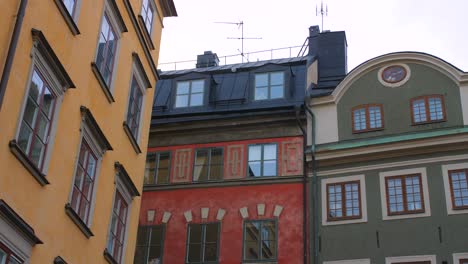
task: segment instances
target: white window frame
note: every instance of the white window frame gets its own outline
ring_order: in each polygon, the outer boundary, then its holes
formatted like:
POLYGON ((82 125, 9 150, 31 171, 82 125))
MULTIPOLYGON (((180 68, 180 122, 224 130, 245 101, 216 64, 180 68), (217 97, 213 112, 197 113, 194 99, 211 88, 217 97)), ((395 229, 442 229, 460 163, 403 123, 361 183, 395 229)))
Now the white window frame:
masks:
POLYGON ((419 255, 417 256, 406 256, 390 257, 386 257, 385 260, 385 264, 391 264, 403 262, 413 262, 426 261, 430 261, 431 263, 432 264, 436 264, 436 255, 419 255))
POLYGON ((0 213, 0 242, 3 244, 25 263, 29 263, 30 256, 32 255, 32 250, 33 246, 22 234, 18 233, 17 228, 11 225, 9 220, 3 218, 0 213))
MULTIPOLYGON (((77 23, 78 21, 78 20, 80 13, 81 6, 82 0, 76 0, 75 3, 74 10, 74 14, 71 14, 69 13, 71 17, 72 17, 74 22, 77 23)), ((62 2, 65 0, 59 0, 57 1, 62 1, 62 2)), ((68 9, 65 10, 68 12, 68 9)))
MULTIPOLYGON (((106 15, 107 15, 110 25, 113 29, 116 36, 116 46, 112 68, 112 77, 109 84, 107 85, 111 94, 114 95, 114 85, 115 79, 117 75, 117 67, 118 63, 121 44, 122 31, 117 20, 117 15, 109 5, 108 0, 105 0, 103 10, 101 16, 95 47, 96 47, 93 59, 95 63, 98 55, 99 47, 99 41, 101 33, 102 25, 106 15)), ((98 68, 99 72, 101 70, 98 68)))
POLYGON ((468 162, 464 162, 466 163, 461 163, 442 165, 442 171, 444 186, 446 203, 447 213, 449 215, 462 214, 466 214, 468 213, 468 209, 458 209, 454 210, 453 207, 452 199, 451 194, 451 188, 449 178, 449 171, 454 170, 464 169, 468 169, 468 162))
POLYGON ((83 144, 83 139, 85 140, 93 153, 97 158, 97 162, 96 167, 94 183, 93 187, 92 198, 90 202, 90 209, 87 222, 84 222, 84 219, 80 219, 88 226, 86 227, 91 228, 94 214, 94 210, 96 201, 95 196, 96 198, 97 187, 101 168, 104 151, 99 145, 97 139, 92 136, 92 129, 83 121, 80 130, 81 134, 78 146, 77 147, 76 155, 74 164, 73 177, 71 183, 71 187, 69 193, 68 202, 71 205, 76 173, 78 166, 78 162, 82 144, 83 144))
POLYGON ((113 215, 113 211, 116 195, 118 191, 127 204, 127 208, 126 225, 122 249, 122 263, 124 263, 128 236, 128 232, 130 225, 130 221, 129 223, 132 207, 132 202, 133 198, 129 191, 123 182, 120 170, 117 169, 115 176, 115 180, 114 182, 115 186, 112 198, 111 210, 108 227, 106 239, 106 250, 108 245, 107 244, 109 237, 111 234, 111 226, 113 215))
POLYGON ((176 82, 176 85, 174 101, 174 108, 179 109, 195 107, 201 107, 205 105, 205 96, 207 91, 206 90, 206 86, 205 79, 192 79, 190 80, 181 80, 176 82), (190 98, 192 94, 192 83, 197 81, 202 81, 203 83, 202 102, 200 105, 191 105, 191 101, 190 98), (177 92, 179 87, 179 83, 183 83, 184 82, 189 82, 189 89, 187 105, 181 106, 177 106, 177 92))
POLYGON ((152 36, 152 32, 154 28, 155 23, 154 22, 156 18, 160 19, 158 12, 157 7, 154 1, 152 0, 143 0, 142 2, 141 9, 140 13, 144 21, 145 18, 143 10, 143 3, 146 1, 153 11, 153 16, 152 20, 151 29, 146 28, 146 24, 144 24, 144 25, 150 36, 152 36))
POLYGON ((333 177, 321 180, 321 184, 322 218, 322 226, 332 225, 351 224, 360 223, 364 223, 368 221, 367 210, 366 192, 365 175, 361 174, 362 175, 357 175, 341 177, 333 177), (340 183, 345 182, 349 182, 351 181, 359 181, 360 187, 361 218, 357 219, 344 220, 330 221, 327 220, 328 209, 327 196, 327 184, 340 183))
POLYGON ((31 53, 32 60, 25 89, 24 91, 21 108, 17 121, 16 128, 15 139, 18 139, 22 122, 23 121, 24 113, 27 103, 29 92, 34 70, 36 67, 42 76, 49 85, 55 96, 56 103, 50 129, 47 147, 43 156, 43 167, 41 170, 42 173, 47 174, 51 157, 52 150, 54 145, 59 113, 66 89, 66 87, 62 86, 59 81, 54 75, 52 70, 45 59, 40 53, 35 44, 34 43, 31 53))
POLYGON ((253 95, 254 101, 262 101, 275 100, 282 99, 286 98, 286 75, 284 71, 271 71, 267 72, 258 72, 254 74, 254 80, 253 89, 254 87, 253 95), (271 98, 271 91, 272 87, 271 82, 271 74, 282 73, 283 80, 282 89, 283 87, 283 92, 282 97, 275 98, 271 98), (256 96, 256 92, 257 88, 256 81, 258 75, 262 75, 267 73, 268 77, 268 83, 266 87, 268 89, 268 93, 267 98, 263 99, 257 99, 256 96))
POLYGON ((138 144, 140 142, 142 131, 142 124, 144 120, 143 118, 144 116, 144 111, 146 104, 146 90, 145 85, 143 79, 143 73, 138 68, 135 64, 135 62, 133 62, 132 67, 132 69, 130 81, 128 87, 129 87, 128 92, 125 114, 124 115, 124 120, 127 121, 127 114, 128 114, 130 98, 132 90, 132 83, 134 76, 138 84, 138 88, 139 88, 142 94, 142 101, 140 114, 139 119, 139 124, 138 135, 133 135, 138 144))
POLYGON ((454 253, 453 256, 453 263, 455 264, 459 264, 460 260, 463 259, 468 259, 468 252, 464 253, 454 253))
POLYGON ((400 170, 381 172, 379 173, 380 183, 381 206, 382 210, 382 220, 404 219, 413 218, 426 217, 431 216, 431 209, 429 195, 429 191, 427 179, 427 172, 425 166, 420 168, 404 169, 400 170), (388 215, 387 194, 385 183, 385 178, 387 177, 396 176, 409 175, 412 174, 421 174, 421 182, 422 186, 423 194, 422 200, 424 201, 424 212, 420 213, 399 215, 388 215))
POLYGON ((371 262, 369 258, 365 259, 359 259, 347 260, 329 261, 324 261, 323 264, 371 264, 371 262))

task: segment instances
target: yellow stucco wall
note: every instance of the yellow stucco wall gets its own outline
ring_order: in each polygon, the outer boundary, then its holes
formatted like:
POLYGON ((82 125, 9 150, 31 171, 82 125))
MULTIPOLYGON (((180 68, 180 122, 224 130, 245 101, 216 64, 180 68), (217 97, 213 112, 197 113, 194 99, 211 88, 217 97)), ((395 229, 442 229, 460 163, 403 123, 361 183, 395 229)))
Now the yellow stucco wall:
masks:
MULTIPOLYGON (((123 1, 115 1, 128 29, 120 40, 112 90, 115 102, 109 104, 90 67, 95 58, 98 37, 104 4, 104 0, 81 0, 80 14, 76 24, 82 34, 73 37, 54 1, 29 0, 24 19, 9 81, 0 114, 0 198, 6 201, 35 231, 44 244, 34 246, 30 262, 39 264, 51 263, 56 256, 60 255, 69 263, 107 263, 103 256, 111 217, 115 175, 114 162, 118 161, 123 164, 141 193, 153 94, 156 80, 152 73, 123 1), (18 122, 24 102, 31 70, 32 28, 41 30, 77 88, 67 90, 55 121, 56 129, 55 137, 48 150, 51 154, 46 177, 51 184, 42 187, 9 150, 8 142, 16 137, 18 122), (80 108, 81 104, 89 108, 114 150, 104 154, 96 184, 94 207, 90 228, 95 235, 88 239, 84 235, 65 213, 64 206, 69 200, 81 135, 80 131, 81 119, 80 108), (136 154, 122 126, 126 113, 132 68, 132 52, 137 52, 153 87, 146 92, 139 145, 143 153, 136 154)), ((2 12, 0 19, 1 28, 0 32, 0 70, 2 70, 20 0, 1 0, 0 5, 2 12)), ((128 234, 124 263, 132 263, 139 215, 140 197, 136 197, 132 202, 127 234, 128 234)), ((156 48, 151 53, 155 63, 157 63, 162 25, 160 19, 154 19, 153 42, 156 48)), ((141 11, 141 0, 130 0, 136 16, 141 11)))

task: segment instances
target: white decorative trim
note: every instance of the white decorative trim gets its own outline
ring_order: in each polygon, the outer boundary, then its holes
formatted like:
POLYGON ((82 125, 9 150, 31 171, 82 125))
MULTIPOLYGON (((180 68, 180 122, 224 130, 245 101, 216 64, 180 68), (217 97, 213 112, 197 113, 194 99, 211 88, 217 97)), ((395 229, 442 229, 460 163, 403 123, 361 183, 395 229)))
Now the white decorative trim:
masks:
POLYGON ((257 204, 257 215, 259 216, 263 216, 265 213, 265 204, 257 204))
POLYGON ((367 210, 366 188, 365 179, 365 175, 361 174, 362 175, 357 175, 341 177, 330 178, 324 179, 321 182, 322 219, 322 226, 332 225, 351 224, 359 223, 363 223, 368 221, 367 210), (360 187, 361 218, 359 219, 346 220, 332 221, 327 221, 327 211, 328 207, 327 202, 327 192, 326 188, 327 184, 344 182, 348 182, 350 181, 359 181, 360 187))
POLYGON ((149 222, 153 222, 155 217, 155 210, 148 210, 147 213, 147 221, 149 222))
POLYGON ((218 221, 222 221, 225 215, 226 211, 223 209, 218 209, 217 215, 216 218, 218 221))
POLYGON ((354 259, 352 260, 347 260, 329 261, 324 261, 323 264, 371 264, 370 259, 354 259))
POLYGON ((275 217, 280 217, 281 214, 283 210, 283 206, 279 205, 275 205, 273 215, 275 217))
MULTIPOLYGON (((459 160, 468 159, 468 155, 464 154, 465 155, 459 155, 431 158, 415 160, 407 160, 399 162, 385 163, 373 165, 366 166, 362 166, 351 168, 340 169, 319 171, 317 174, 319 176, 327 176, 331 175, 348 173, 365 171, 382 169, 398 167, 402 166, 417 165, 430 163, 437 162, 441 162, 459 160)), ((307 176, 312 177, 312 173, 307 176)))
POLYGON ((243 207, 239 209, 239 211, 241 215, 241 217, 245 219, 246 217, 247 219, 249 215, 248 213, 248 209, 247 207, 243 207))
POLYGON ((427 180, 427 176, 426 167, 421 167, 423 168, 403 169, 404 170, 388 171, 379 173, 380 183, 381 206, 382 210, 382 216, 383 220, 405 219, 412 218, 426 217, 431 216, 431 209, 430 205, 429 192, 427 180), (423 198, 425 210, 423 213, 412 214, 398 215, 393 215, 389 216, 387 212, 388 209, 386 196, 387 198, 385 183, 385 178, 391 176, 411 175, 412 174, 421 174, 421 181, 423 192, 423 198))
POLYGON ((447 212, 448 215, 459 214, 464 214, 468 213, 468 209, 456 210, 453 209, 453 205, 452 200, 450 184, 449 178, 448 171, 452 170, 467 169, 468 169, 468 162, 463 163, 451 164, 446 165, 442 165, 441 169, 442 169, 443 180, 444 184, 445 196, 447 212))
POLYGON ((184 216, 186 220, 186 222, 191 222, 193 220, 192 215, 192 214, 191 210, 187 210, 189 211, 184 212, 184 216))
POLYGON ((454 264, 458 264, 459 263, 461 259, 468 259, 468 252, 464 253, 454 253, 453 256, 453 262, 454 264))
POLYGON ((209 208, 201 208, 201 218, 206 220, 208 218, 209 212, 209 208))
POLYGON ((22 259, 25 263, 29 263, 29 258, 32 253, 32 248, 33 246, 22 234, 18 233, 17 228, 11 225, 9 220, 3 218, 0 213, 0 242, 6 246, 16 255, 22 259))
POLYGON ((408 65, 407 64, 399 63, 393 63, 389 64, 382 66, 378 72, 378 79, 381 84, 387 87, 389 87, 393 88, 402 86, 404 84, 410 79, 411 71, 408 65), (399 66, 403 67, 406 71, 406 75, 401 81, 393 83, 386 82, 386 81, 382 79, 382 75, 383 71, 389 67, 393 67, 391 66, 399 66))
POLYGON ((162 223, 168 223, 168 221, 169 221, 171 217, 171 213, 169 212, 164 212, 162 219, 162 223))
POLYGON ((420 255, 418 256, 411 256, 391 257, 386 257, 385 260, 385 264, 396 264, 402 262, 413 262, 426 261, 430 261, 431 263, 432 264, 436 264, 436 255, 420 255))

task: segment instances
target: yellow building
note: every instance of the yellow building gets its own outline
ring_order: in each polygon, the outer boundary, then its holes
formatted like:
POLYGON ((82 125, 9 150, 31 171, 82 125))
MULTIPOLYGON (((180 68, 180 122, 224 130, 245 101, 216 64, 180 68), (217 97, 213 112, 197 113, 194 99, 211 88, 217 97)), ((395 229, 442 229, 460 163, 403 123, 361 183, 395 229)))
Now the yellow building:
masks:
POLYGON ((1 0, 0 33, 0 203, 0 263, 74 263, 83 264, 106 263, 132 263, 139 215, 140 200, 154 89, 158 76, 156 66, 164 17, 177 15, 173 0, 1 0))

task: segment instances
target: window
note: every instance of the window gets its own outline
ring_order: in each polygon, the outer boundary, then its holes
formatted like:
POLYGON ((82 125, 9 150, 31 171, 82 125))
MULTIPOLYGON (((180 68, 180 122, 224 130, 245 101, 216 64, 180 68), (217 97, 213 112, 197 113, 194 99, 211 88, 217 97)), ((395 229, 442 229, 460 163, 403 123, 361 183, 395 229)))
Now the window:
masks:
POLYGON ((4 245, 1 242, 0 244, 0 263, 3 264, 18 264, 23 263, 17 256, 13 254, 13 252, 4 245))
POLYGON ((394 257, 386 257, 385 260, 385 264, 436 264, 436 256, 434 255, 422 255, 420 256, 414 256, 394 257))
POLYGON ((277 257, 277 243, 278 239, 277 234, 277 221, 273 220, 256 220, 252 221, 246 221, 244 224, 244 232, 243 255, 244 261, 267 260, 275 260, 277 257))
POLYGON ((62 0, 67 10, 72 17, 76 16, 75 15, 75 11, 77 3, 77 0, 62 0))
POLYGON ((130 130, 134 138, 137 139, 139 134, 140 122, 141 115, 142 111, 143 97, 143 92, 136 79, 134 75, 131 84, 131 88, 128 106, 127 114, 126 123, 130 130))
POLYGON ((70 204, 75 213, 76 213, 85 224, 89 224, 89 217, 91 205, 93 194, 94 185, 96 177, 96 171, 98 163, 98 159, 91 149, 86 139, 83 139, 80 149, 75 175, 72 193, 71 203, 70 204))
POLYGON ((424 200, 423 202, 421 175, 417 174, 412 175, 385 177, 387 194, 388 212, 389 215, 400 214, 408 214, 415 213, 424 212, 424 200))
POLYGON ((382 105, 366 105, 362 106, 358 106, 352 109, 353 117, 353 132, 357 133, 378 130, 383 128, 383 116, 382 105))
POLYGON ((321 179, 322 222, 322 226, 359 223, 367 222, 367 207, 366 198, 365 175, 352 175, 354 176, 336 177, 332 177, 321 179))
POLYGON ((218 180, 222 179, 223 175, 223 148, 212 148, 210 149, 200 149, 196 150, 196 155, 195 159, 193 181, 201 181, 218 180))
POLYGON ((460 259, 460 262, 458 263, 463 264, 468 264, 468 259, 460 259))
POLYGON ((169 183, 170 173, 170 168, 171 156, 170 152, 159 152, 152 154, 148 154, 145 171, 144 180, 144 184, 165 184, 169 183))
POLYGON ((165 230, 164 225, 158 225, 154 226, 138 226, 137 241, 135 255, 134 260, 134 264, 162 263, 163 253, 163 246, 164 236, 165 230))
POLYGON ((277 144, 262 144, 260 145, 250 145, 248 155, 248 174, 250 177, 271 176, 277 176, 277 144))
POLYGON ((453 209, 468 209, 468 188, 467 175, 468 169, 464 169, 460 170, 455 170, 449 171, 449 178, 451 193, 453 209))
POLYGON ((443 96, 439 95, 431 95, 429 96, 423 96, 415 98, 411 100, 412 120, 413 124, 421 124, 441 121, 445 121, 446 117, 445 116, 445 108, 444 103, 443 96))
POLYGON ((117 46, 117 36, 115 30, 112 25, 108 14, 104 12, 104 16, 102 20, 99 38, 98 48, 98 52, 96 58, 96 65, 98 69, 104 80, 105 84, 109 87, 111 82, 112 76, 114 69, 115 61, 117 46))
POLYGON ((349 182, 335 183, 327 184, 327 193, 328 215, 328 220, 331 221, 335 220, 352 219, 361 218, 360 191, 360 185, 359 181, 349 182))
POLYGON ((34 68, 24 111, 18 137, 18 143, 19 147, 36 166, 43 172, 45 155, 50 139, 50 133, 54 116, 56 104, 57 104, 56 96, 47 82, 37 68, 34 68))
POLYGON ((175 107, 186 107, 199 106, 203 105, 204 93, 204 80, 193 80, 191 81, 183 81, 177 82, 176 97, 175 103, 175 107))
POLYGON ((209 223, 205 224, 189 224, 188 229, 186 263, 217 263, 218 259, 219 243, 219 237, 220 227, 219 223, 209 223))
POLYGON ((382 211, 383 220, 398 219, 421 217, 426 217, 431 215, 429 195, 427 180, 427 175, 426 168, 405 169, 403 170, 383 172, 379 173, 380 180, 382 211))
POLYGON ((122 258, 125 239, 125 233, 127 224, 128 206, 121 193, 117 190, 115 194, 114 200, 114 204, 112 213, 111 224, 107 245, 107 251, 113 258, 117 263, 122 263, 122 258))
POLYGON ((351 260, 347 260, 329 261, 324 261, 323 264, 371 264, 371 263, 370 259, 355 259, 351 260))
POLYGON ((454 253, 453 256, 453 263, 456 264, 468 264, 468 253, 454 253))
POLYGON ((148 33, 151 35, 154 16, 154 7, 152 3, 149 1, 153 1, 151 0, 143 0, 142 9, 142 15, 144 24, 148 33))
POLYGON ((276 99, 284 97, 284 72, 271 72, 269 73, 260 73, 255 75, 255 88, 254 99, 259 100, 276 99))

